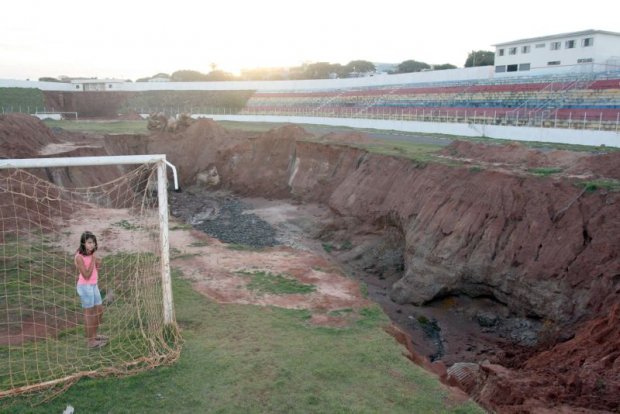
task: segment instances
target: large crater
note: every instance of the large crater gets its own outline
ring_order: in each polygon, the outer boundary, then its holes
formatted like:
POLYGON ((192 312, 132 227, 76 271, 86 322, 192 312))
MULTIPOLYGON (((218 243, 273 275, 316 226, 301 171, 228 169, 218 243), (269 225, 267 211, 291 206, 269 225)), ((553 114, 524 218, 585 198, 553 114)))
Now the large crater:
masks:
MULTIPOLYGON (((620 220, 619 207, 620 153, 555 151, 540 151, 517 145, 489 145, 456 141, 424 162, 399 157, 373 154, 361 145, 372 145, 372 139, 359 134, 316 136, 291 124, 262 134, 228 130, 210 120, 201 120, 178 133, 88 137, 56 133, 53 146, 69 148, 76 155, 164 153, 179 170, 183 192, 170 194, 172 214, 224 242, 261 247, 278 244, 313 250, 339 261, 349 276, 367 284, 369 297, 381 305, 397 327, 395 336, 408 347, 412 359, 438 372, 444 381, 460 386, 488 409, 500 412, 534 412, 542 410, 615 411, 619 405, 620 339, 620 220)), ((25 150, 23 139, 6 144, 9 151, 51 153, 44 137, 25 150)), ((100 178, 65 176, 49 178, 86 184, 100 178)), ((45 135, 51 132, 27 121, 30 138, 38 127, 45 135)))

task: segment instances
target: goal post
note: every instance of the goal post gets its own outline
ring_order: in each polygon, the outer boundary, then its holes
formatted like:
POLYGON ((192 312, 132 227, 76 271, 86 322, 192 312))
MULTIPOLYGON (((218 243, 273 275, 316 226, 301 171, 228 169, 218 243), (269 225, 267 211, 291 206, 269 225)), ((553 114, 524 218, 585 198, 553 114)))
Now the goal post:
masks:
POLYGON ((39 401, 62 391, 80 378, 138 372, 176 361, 180 353, 181 340, 175 318, 172 293, 168 220, 168 166, 172 170, 174 188, 178 189, 177 170, 163 154, 147 155, 14 159, 0 159, 0 411, 19 394, 39 401), (87 230, 94 232, 103 261, 98 273, 98 283, 103 299, 103 314, 97 334, 109 337, 107 345, 94 350, 86 338, 85 314, 76 291, 77 272, 74 261, 81 234, 87 230))
POLYGON ((167 175, 166 166, 172 167, 175 189, 178 190, 178 181, 176 167, 167 161, 165 154, 150 155, 101 156, 82 157, 35 158, 31 159, 6 159, 0 160, 0 169, 40 168, 55 167, 90 166, 145 164, 156 164, 158 181, 158 199, 160 226, 160 248, 162 283, 163 288, 164 320, 166 324, 172 323, 174 319, 169 256, 168 225, 167 175))

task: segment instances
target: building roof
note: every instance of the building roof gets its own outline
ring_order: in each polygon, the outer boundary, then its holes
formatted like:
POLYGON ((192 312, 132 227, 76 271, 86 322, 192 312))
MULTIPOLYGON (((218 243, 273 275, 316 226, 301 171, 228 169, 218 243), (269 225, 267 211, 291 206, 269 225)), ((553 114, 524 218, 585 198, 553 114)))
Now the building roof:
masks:
POLYGON ((604 34, 616 36, 620 36, 620 33, 616 32, 607 31, 601 30, 594 30, 590 29, 590 30, 575 32, 564 33, 539 37, 516 40, 508 42, 498 43, 491 46, 501 46, 513 44, 532 43, 560 38, 584 36, 598 34, 604 34))

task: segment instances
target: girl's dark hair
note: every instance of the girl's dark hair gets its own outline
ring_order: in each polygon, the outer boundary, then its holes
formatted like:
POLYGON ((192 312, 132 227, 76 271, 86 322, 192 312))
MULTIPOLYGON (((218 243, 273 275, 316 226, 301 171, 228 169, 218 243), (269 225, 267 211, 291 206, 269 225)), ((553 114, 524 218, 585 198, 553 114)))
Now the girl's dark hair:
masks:
POLYGON ((93 233, 89 231, 84 231, 86 232, 83 232, 80 238, 80 245, 78 251, 81 255, 88 255, 88 252, 86 251, 85 244, 88 239, 92 239, 94 241, 95 245, 93 252, 97 251, 97 241, 96 237, 93 233))

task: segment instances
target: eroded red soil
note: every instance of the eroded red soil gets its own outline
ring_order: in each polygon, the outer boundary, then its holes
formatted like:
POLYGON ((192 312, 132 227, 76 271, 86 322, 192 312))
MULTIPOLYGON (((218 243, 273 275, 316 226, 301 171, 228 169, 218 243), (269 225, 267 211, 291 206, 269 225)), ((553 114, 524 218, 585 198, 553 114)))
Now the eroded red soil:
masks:
POLYGON ((444 150, 442 156, 463 162, 463 168, 431 163, 425 167, 407 160, 369 154, 364 150, 305 141, 308 135, 303 129, 290 125, 264 134, 233 133, 208 120, 198 121, 179 134, 159 133, 147 137, 131 136, 106 138, 98 149, 71 144, 69 136, 58 138, 40 123, 5 116, 0 119, 0 137, 11 136, 7 156, 18 157, 55 152, 63 148, 74 148, 71 154, 165 153, 181 172, 182 186, 194 185, 202 173, 217 174, 215 189, 227 189, 240 195, 292 200, 296 203, 318 203, 328 207, 333 215, 319 223, 312 234, 334 247, 331 255, 286 247, 273 247, 265 254, 234 251, 207 236, 184 232, 173 245, 186 254, 173 259, 199 290, 217 300, 313 309, 313 322, 339 326, 347 321, 329 314, 329 310, 365 305, 358 286, 340 270, 366 281, 372 298, 380 302, 401 328, 392 332, 409 350, 412 360, 439 374, 447 383, 459 385, 488 409, 503 413, 540 412, 618 412, 620 389, 620 333, 618 329, 620 294, 620 193, 603 188, 592 192, 583 191, 585 179, 620 180, 620 153, 593 154, 564 151, 537 151, 517 145, 488 145, 457 142, 444 150), (248 292, 240 272, 254 269, 282 272, 318 287, 316 295, 288 300, 248 292), (441 330, 436 343, 425 338, 419 329, 434 318, 441 330), (27 135, 41 137, 24 146, 16 136, 22 121, 27 135), (530 170, 538 168, 557 168, 551 176, 541 178, 530 170), (436 354, 442 362, 430 363, 427 357, 442 346, 444 352, 436 354), (202 240, 206 245, 193 247, 189 237, 202 240), (198 249, 208 249, 209 255, 192 256, 198 249))

